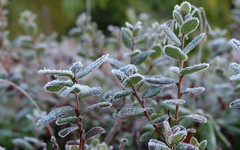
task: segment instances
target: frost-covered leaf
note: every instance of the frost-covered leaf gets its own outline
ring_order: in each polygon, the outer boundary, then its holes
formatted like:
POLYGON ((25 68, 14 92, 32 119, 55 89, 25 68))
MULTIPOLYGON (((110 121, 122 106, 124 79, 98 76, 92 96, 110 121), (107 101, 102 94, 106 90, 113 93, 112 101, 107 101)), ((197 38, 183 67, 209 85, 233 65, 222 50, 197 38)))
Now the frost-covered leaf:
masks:
POLYGON ((58 135, 63 138, 65 137, 72 132, 78 129, 78 127, 76 124, 75 126, 69 127, 63 129, 58 132, 58 135))
POLYGON ((132 94, 132 90, 124 90, 122 91, 116 92, 113 97, 115 100, 126 97, 132 94))
POLYGON ((124 78, 125 76, 123 72, 115 69, 112 69, 111 71, 113 74, 118 80, 119 81, 121 82, 124 78))
POLYGON ((126 107, 122 108, 118 113, 118 116, 122 118, 130 116, 134 116, 142 113, 147 109, 142 108, 130 107, 126 107))
POLYGON ((148 149, 151 150, 171 150, 166 144, 162 142, 155 139, 150 139, 150 141, 148 143, 148 149))
POLYGON ((203 63, 199 64, 192 66, 187 67, 182 69, 180 72, 181 75, 185 75, 190 74, 204 70, 208 68, 209 66, 209 64, 207 63, 203 63))
POLYGON ((236 39, 231 39, 230 42, 231 46, 236 50, 239 52, 240 52, 240 41, 236 39))
POLYGON ((190 42, 188 44, 183 50, 184 53, 187 54, 193 49, 201 42, 205 35, 205 33, 203 33, 201 34, 195 38, 190 42))
POLYGON ((186 101, 182 99, 167 99, 169 100, 165 100, 161 103, 164 104, 184 104, 186 101))
POLYGON ((137 49, 134 50, 128 53, 124 53, 123 57, 125 58, 128 57, 133 57, 138 55, 142 53, 141 50, 137 49))
POLYGON ((19 147, 24 149, 25 150, 32 150, 33 148, 33 146, 26 141, 22 139, 18 138, 14 139, 13 138, 12 142, 19 147))
POLYGON ((168 122, 167 121, 163 121, 164 130, 166 135, 169 136, 170 136, 172 131, 171 132, 171 128, 168 122))
POLYGON ((198 147, 199 144, 197 139, 194 137, 193 136, 190 140, 190 144, 194 146, 198 147))
POLYGON ((180 70, 179 67, 172 66, 168 69, 171 71, 177 74, 180 74, 180 70))
POLYGON ((191 11, 191 4, 190 3, 185 1, 185 2, 182 3, 180 7, 180 13, 184 16, 188 15, 191 11))
POLYGON ((196 87, 192 88, 188 88, 183 92, 186 93, 190 93, 196 95, 197 95, 205 91, 205 88, 203 87, 196 87))
POLYGON ((183 21, 183 19, 181 15, 178 11, 174 10, 173 13, 173 17, 176 22, 180 25, 182 25, 183 21))
POLYGON ((176 144, 185 139, 187 135, 187 132, 183 131, 176 131, 175 133, 170 135, 168 138, 168 143, 174 144, 172 143, 176 144))
POLYGON ((198 18, 193 17, 193 18, 187 20, 183 22, 182 27, 181 25, 180 31, 181 33, 187 35, 191 33, 196 30, 199 24, 199 22, 198 18))
POLYGON ((179 46, 181 45, 181 42, 175 34, 170 28, 165 25, 161 25, 161 27, 170 40, 179 46))
POLYGON ((198 144, 200 145, 198 146, 199 150, 204 150, 206 148, 207 144, 207 140, 204 140, 198 144))
POLYGON ((240 79, 240 74, 236 74, 238 75, 234 75, 230 77, 230 80, 235 81, 239 81, 240 79))
POLYGON ((131 30, 127 28, 123 28, 122 26, 121 31, 121 40, 124 46, 129 49, 132 49, 133 42, 132 41, 133 34, 131 30))
POLYGON ((104 55, 93 62, 89 64, 84 68, 83 68, 79 74, 78 75, 76 79, 77 80, 83 77, 84 77, 90 73, 95 69, 101 65, 105 62, 109 55, 110 54, 106 54, 104 55))
POLYGON ((85 134, 84 139, 86 140, 96 135, 105 133, 105 130, 101 127, 94 127, 92 128, 85 134))
POLYGON ((151 50, 155 51, 149 56, 153 59, 155 59, 161 56, 162 52, 162 48, 160 44, 155 44, 157 45, 153 45, 151 48, 151 50))
POLYGON ((44 88, 47 92, 51 92, 55 93, 53 92, 58 92, 66 86, 72 86, 73 84, 74 83, 70 80, 64 81, 56 80, 55 80, 48 82, 44 87, 44 88))
POLYGON ((81 92, 82 94, 86 93, 87 94, 91 88, 88 86, 77 84, 72 85, 74 86, 69 87, 62 91, 62 94, 61 92, 60 96, 65 97, 70 93, 77 94, 81 92))
POLYGON ((178 145, 177 146, 175 149, 176 150, 200 150, 198 148, 190 144, 185 143, 181 143, 178 145))
POLYGON ((74 75, 71 71, 67 70, 60 70, 46 69, 45 68, 38 71, 39 74, 46 74, 53 75, 57 76, 68 77, 72 79, 74 76, 74 75))
POLYGON ((136 66, 132 64, 129 64, 127 65, 120 68, 119 67, 119 71, 123 72, 124 74, 124 75, 128 76, 132 76, 130 75, 137 73, 138 71, 136 66))
POLYGON ((77 122, 77 117, 75 116, 68 116, 70 117, 63 118, 59 118, 56 120, 56 124, 59 125, 63 125, 69 123, 71 123, 76 124, 77 122))
POLYGON ((94 104, 88 107, 87 107, 86 111, 92 110, 98 108, 110 108, 112 105, 112 103, 108 102, 100 102, 95 104, 94 104))
POLYGON ((82 69, 83 66, 81 62, 79 61, 75 62, 77 63, 73 63, 69 70, 74 74, 75 74, 81 69, 82 69))
POLYGON ((152 138, 157 139, 159 135, 158 134, 156 131, 149 131, 144 133, 140 136, 139 141, 142 142, 147 142, 148 141, 152 138))
POLYGON ((134 74, 128 77, 124 80, 123 79, 123 83, 122 83, 125 88, 127 88, 132 87, 136 85, 141 81, 143 80, 143 76, 141 74, 137 73, 135 74, 134 74))
POLYGON ((160 116, 156 118, 149 122, 151 124, 159 124, 163 123, 163 122, 168 120, 169 118, 169 116, 167 115, 164 115, 160 116))
POLYGON ((54 110, 53 110, 48 114, 37 121, 36 125, 42 125, 57 119, 64 116, 65 115, 69 112, 73 110, 74 110, 74 108, 69 106, 63 106, 58 108, 54 110))
POLYGON ((188 59, 188 56, 179 48, 175 46, 169 45, 168 45, 164 47, 164 51, 165 55, 169 56, 171 58, 178 60, 182 60, 184 61, 188 59))
POLYGON ((182 118, 186 118, 191 120, 195 122, 203 123, 207 123, 207 119, 204 117, 200 115, 196 114, 189 114, 191 115, 187 115, 180 117, 182 118))
POLYGON ((166 85, 162 85, 160 86, 155 87, 157 86, 155 86, 147 88, 143 93, 142 97, 143 99, 148 98, 153 98, 160 94, 162 90, 166 87, 170 87, 166 85))
POLYGON ((106 61, 111 64, 111 66, 115 68, 115 69, 119 69, 121 67, 125 65, 122 63, 122 62, 112 58, 107 58, 107 60, 106 61))
POLYGON ((231 66, 229 66, 232 71, 236 74, 240 74, 240 64, 238 64, 235 62, 234 62, 229 65, 231 66))
POLYGON ((149 51, 145 51, 138 55, 132 58, 132 63, 136 65, 138 65, 142 63, 146 60, 148 56, 155 52, 154 50, 147 50, 149 51))
POLYGON ((232 101, 229 106, 229 108, 240 108, 240 99, 235 99, 237 100, 232 101))
POLYGON ((90 88, 86 91, 81 91, 79 94, 79 98, 82 98, 90 96, 100 96, 102 93, 102 88, 100 87, 88 87, 90 88))
POLYGON ((170 84, 174 83, 174 80, 170 78, 162 77, 159 78, 153 77, 149 78, 144 78, 144 82, 145 80, 146 82, 157 86, 157 85, 170 84))

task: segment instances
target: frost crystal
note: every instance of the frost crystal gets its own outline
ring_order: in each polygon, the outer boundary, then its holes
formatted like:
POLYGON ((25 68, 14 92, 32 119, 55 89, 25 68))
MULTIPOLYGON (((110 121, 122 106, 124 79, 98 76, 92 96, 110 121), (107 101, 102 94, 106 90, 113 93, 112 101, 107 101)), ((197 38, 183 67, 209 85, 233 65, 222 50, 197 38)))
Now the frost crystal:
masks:
POLYGON ((180 70, 179 67, 173 66, 172 66, 168 69, 171 71, 177 74, 180 74, 180 70))
POLYGON ((187 115, 180 117, 182 118, 186 118, 191 120, 195 122, 204 123, 208 122, 206 121, 208 120, 204 117, 197 114, 189 114, 191 115, 187 115))
POLYGON ((237 81, 239 81, 240 79, 240 74, 236 74, 238 75, 234 75, 230 77, 230 80, 237 81))
POLYGON ((170 100, 165 100, 161 103, 166 104, 184 104, 186 101, 182 99, 168 99, 170 100))
POLYGON ((236 74, 240 74, 240 64, 238 64, 235 62, 230 64, 230 69, 236 74))
POLYGON ((191 93, 197 95, 205 91, 205 88, 203 87, 195 87, 193 88, 187 88, 185 91, 185 93, 191 93))
POLYGON ((38 71, 39 74, 49 74, 57 76, 64 76, 72 78, 74 77, 74 75, 71 71, 67 70, 61 70, 47 69, 44 68, 44 69, 38 71))
POLYGON ((240 52, 240 41, 236 39, 231 39, 230 42, 231 46, 236 50, 239 52, 240 52))
POLYGON ((166 144, 162 142, 155 139, 150 139, 149 143, 148 141, 148 146, 149 150, 153 148, 157 150, 159 149, 160 150, 171 150, 166 144))
POLYGON ((54 110, 53 110, 47 115, 43 117, 37 121, 36 125, 42 125, 46 123, 50 122, 59 118, 65 115, 72 110, 74 110, 74 108, 69 106, 63 106, 58 108, 54 110))
POLYGON ((78 129, 78 127, 76 124, 75 126, 69 127, 62 130, 58 132, 58 135, 63 138, 65 137, 72 132, 78 129))

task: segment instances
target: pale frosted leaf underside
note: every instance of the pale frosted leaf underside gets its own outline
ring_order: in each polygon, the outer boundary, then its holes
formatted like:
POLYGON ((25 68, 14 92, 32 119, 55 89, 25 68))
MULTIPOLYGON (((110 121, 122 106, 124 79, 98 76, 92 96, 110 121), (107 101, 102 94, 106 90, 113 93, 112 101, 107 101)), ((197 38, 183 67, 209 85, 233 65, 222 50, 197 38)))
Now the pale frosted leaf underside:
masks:
POLYGON ((149 122, 151 124, 159 124, 163 123, 163 122, 168 120, 169 118, 169 116, 167 115, 164 115, 160 116, 156 118, 149 122))
POLYGON ((164 104, 184 104, 186 101, 182 99, 167 99, 169 100, 165 100, 161 103, 164 104))
POLYGON ((105 133, 105 130, 101 127, 95 127, 91 128, 85 135, 84 138, 85 140, 90 138, 96 135, 105 133))
POLYGON ((197 72, 202 71, 208 68, 209 66, 209 64, 207 63, 200 63, 202 64, 197 64, 193 66, 191 66, 184 68, 180 71, 180 74, 183 75, 191 74, 197 72))
POLYGON ((190 144, 182 143, 178 145, 175 149, 176 150, 200 150, 198 148, 190 144))
POLYGON ((45 68, 43 69, 38 71, 39 74, 46 74, 53 75, 57 76, 68 77, 72 79, 74 76, 74 75, 71 71, 67 70, 60 70, 46 69, 45 68))
POLYGON ((89 95, 92 94, 100 95, 102 91, 99 87, 96 87, 92 88, 88 86, 79 84, 74 84, 73 86, 69 87, 68 87, 62 91, 62 94, 61 92, 60 96, 65 97, 66 97, 69 93, 78 94, 84 97, 89 95))
POLYGON ((149 78, 144 78, 144 80, 148 83, 156 85, 170 84, 174 83, 174 80, 170 78, 162 77, 159 78, 153 77, 149 78))
POLYGON ((25 140, 24 139, 16 138, 17 139, 13 139, 12 142, 16 145, 26 150, 32 150, 33 148, 34 147, 25 140))
POLYGON ((234 62, 229 65, 231 66, 229 66, 232 71, 236 74, 240 74, 240 64, 239 64, 235 62, 234 62))
POLYGON ((231 46, 236 50, 239 52, 240 52, 240 41, 236 39, 231 39, 230 42, 231 46))
POLYGON ((165 25, 161 25, 161 27, 169 39, 176 44, 180 46, 181 44, 181 42, 175 34, 170 28, 165 25))
POLYGON ((58 132, 58 135, 63 138, 65 137, 72 132, 78 129, 78 127, 76 124, 75 126, 69 127, 63 129, 58 132))
POLYGON ((239 81, 240 79, 240 74, 236 74, 238 75, 234 75, 230 77, 230 80, 235 81, 239 81))
POLYGON ((93 62, 89 64, 84 68, 81 70, 81 71, 78 75, 76 79, 77 80, 83 77, 84 77, 90 73, 95 69, 105 62, 109 55, 110 54, 106 54, 104 55, 93 62))
POLYGON ((180 117, 182 118, 186 118, 191 120, 195 122, 203 123, 207 123, 207 118, 206 118, 203 116, 196 114, 189 114, 191 115, 187 115, 180 117))
POLYGON ((180 74, 180 70, 179 67, 173 66, 172 66, 168 69, 171 71, 177 74, 180 74))
POLYGON ((154 139, 150 139, 149 143, 148 141, 148 146, 149 150, 171 150, 166 144, 158 140, 154 139))
POLYGON ((147 109, 142 108, 130 107, 126 107, 122 108, 118 113, 118 116, 122 118, 130 116, 134 116, 142 113, 147 109))
POLYGON ((205 88, 203 87, 195 87, 193 88, 187 88, 184 93, 190 93, 196 95, 197 95, 205 91, 205 88))
POLYGON ((58 108, 54 110, 53 110, 48 114, 37 121, 36 125, 42 125, 57 119, 64 116, 65 115, 69 112, 73 110, 74 110, 74 108, 69 106, 63 106, 58 108))
POLYGON ((110 108, 112 105, 112 103, 108 102, 100 102, 95 104, 94 104, 88 107, 87 107, 86 111, 87 111, 99 108, 110 108))
POLYGON ((235 99, 237 100, 232 101, 229 106, 229 108, 240 108, 240 99, 235 99))
POLYGON ((100 87, 88 87, 90 88, 86 91, 82 92, 79 93, 79 98, 82 98, 90 96, 100 96, 102 93, 102 88, 100 87))
POLYGON ((80 61, 76 61, 78 62, 73 63, 69 70, 74 74, 75 74, 81 69, 82 69, 83 66, 81 62, 80 61))

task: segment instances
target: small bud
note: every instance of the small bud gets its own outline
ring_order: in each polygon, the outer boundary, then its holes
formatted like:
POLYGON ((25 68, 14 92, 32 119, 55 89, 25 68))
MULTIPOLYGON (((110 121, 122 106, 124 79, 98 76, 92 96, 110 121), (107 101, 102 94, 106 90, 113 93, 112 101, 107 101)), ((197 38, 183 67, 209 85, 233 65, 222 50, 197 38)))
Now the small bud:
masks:
POLYGON ((79 61, 75 63, 73 63, 73 64, 70 68, 71 72, 75 74, 81 69, 82 69, 83 66, 81 62, 79 61))

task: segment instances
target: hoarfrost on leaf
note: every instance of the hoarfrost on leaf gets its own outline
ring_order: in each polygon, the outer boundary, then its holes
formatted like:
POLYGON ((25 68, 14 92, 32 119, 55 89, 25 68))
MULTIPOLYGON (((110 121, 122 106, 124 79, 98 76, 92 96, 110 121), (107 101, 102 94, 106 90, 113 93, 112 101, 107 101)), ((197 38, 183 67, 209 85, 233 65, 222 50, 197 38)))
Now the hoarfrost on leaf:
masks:
POLYGON ((203 63, 199 64, 195 64, 197 65, 187 67, 182 69, 180 72, 181 75, 185 75, 190 74, 204 70, 208 68, 209 66, 209 64, 207 63, 203 63))
POLYGON ((78 75, 76 79, 77 80, 83 77, 84 77, 90 73, 95 69, 105 62, 109 55, 110 54, 105 54, 107 55, 104 55, 88 65, 84 68, 82 70, 78 75))
POLYGON ((105 130, 101 127, 95 127, 91 128, 85 135, 84 138, 85 140, 90 138, 96 135, 105 133, 105 130))
POLYGON ((177 74, 180 74, 180 70, 179 67, 173 66, 172 66, 168 69, 171 71, 177 74))
POLYGON ((39 70, 38 73, 41 74, 46 74, 58 76, 68 77, 72 79, 74 76, 74 75, 71 71, 67 70, 61 70, 47 69, 44 68, 44 69, 39 70))
POLYGON ((175 149, 176 150, 200 150, 198 148, 190 144, 185 143, 181 143, 178 145, 177 146, 175 149))
POLYGON ((183 34, 187 35, 191 33, 196 30, 199 24, 199 19, 194 17, 192 17, 192 18, 187 20, 183 22, 182 26, 180 28, 180 32, 183 34))
POLYGON ((157 78, 153 77, 149 78, 148 79, 147 77, 143 79, 148 83, 150 83, 156 85, 170 84, 174 83, 174 80, 170 78, 163 77, 157 78))
POLYGON ((230 42, 231 46, 236 50, 239 52, 240 52, 240 41, 236 39, 231 39, 230 42))
POLYGON ((142 108, 130 107, 126 107, 122 108, 118 113, 118 116, 122 118, 130 116, 134 116, 142 113, 147 109, 142 108))
POLYGON ((92 110, 98 108, 110 108, 112 105, 112 103, 108 102, 100 102, 95 104, 94 104, 88 107, 87 107, 86 111, 92 110))
POLYGON ((58 125, 63 125, 68 123, 72 123, 76 124, 77 122, 77 117, 75 116, 68 116, 70 117, 62 118, 58 118, 55 123, 58 125))
POLYGON ((150 141, 148 143, 148 149, 150 150, 154 149, 152 150, 171 150, 166 144, 162 142, 155 139, 150 139, 150 141))
POLYGON ((123 98, 132 94, 132 90, 123 90, 125 91, 120 91, 115 93, 113 97, 115 100, 122 98, 123 98))
POLYGON ((69 70, 74 74, 75 74, 81 69, 82 69, 83 66, 81 62, 79 61, 75 62, 77 63, 73 63, 69 70))
POLYGON ((73 84, 74 83, 70 80, 62 81, 58 80, 54 80, 49 82, 44 86, 45 91, 53 93, 58 92, 66 86, 72 86, 73 84))
POLYGON ((203 116, 196 114, 189 114, 191 115, 187 115, 180 117, 182 118, 186 118, 191 120, 195 122, 203 123, 207 123, 207 118, 206 118, 203 116))
POLYGON ((124 53, 123 57, 125 58, 128 57, 133 57, 143 52, 140 51, 142 50, 136 49, 134 50, 133 51, 128 53, 124 53))
POLYGON ((63 106, 58 108, 54 110, 53 110, 48 114, 37 121, 36 125, 42 125, 57 119, 64 116, 65 115, 69 112, 73 110, 74 110, 74 108, 69 106, 63 106))
POLYGON ((82 93, 87 93, 89 91, 90 87, 85 85, 75 84, 73 86, 69 87, 62 91, 62 94, 61 92, 60 96, 65 97, 70 93, 77 94, 81 92, 82 93))
POLYGON ((230 77, 230 80, 235 81, 239 81, 240 79, 240 74, 236 74, 238 75, 234 75, 230 77))
POLYGON ((169 118, 169 116, 167 115, 164 115, 160 116, 156 118, 149 122, 151 124, 159 124, 163 123, 163 122, 168 120, 169 118))
POLYGON ((229 108, 240 108, 240 99, 235 99, 237 100, 232 101, 229 106, 229 108))
POLYGON ((240 74, 240 64, 239 64, 235 62, 234 62, 230 64, 230 69, 236 74, 240 74))
POLYGON ((205 35, 205 33, 203 33, 201 34, 195 38, 190 42, 189 43, 183 50, 184 53, 187 54, 193 49, 201 42, 205 35))
POLYGON ((64 138, 65 137, 72 132, 78 129, 78 127, 76 124, 75 126, 69 127, 66 128, 59 131, 58 134, 60 137, 64 138))
POLYGON ((161 103, 166 104, 184 104, 186 101, 182 99, 167 99, 169 100, 165 100, 161 103))
POLYGON ((102 93, 102 88, 100 87, 88 87, 90 88, 86 91, 81 91, 79 94, 79 98, 82 98, 90 96, 100 96, 102 93))
POLYGON ((188 59, 188 56, 179 48, 175 46, 170 45, 166 45, 165 47, 164 45, 164 51, 165 55, 166 55, 171 58, 178 60, 182 60, 184 61, 188 59))
POLYGON ((195 87, 193 88, 187 88, 184 93, 190 93, 196 95, 197 95, 205 91, 205 88, 203 87, 195 87))
POLYGON ((122 83, 125 88, 129 88, 136 85, 143 80, 144 77, 140 74, 138 73, 136 73, 132 75, 123 80, 123 82, 122 83))
POLYGON ((117 69, 121 68, 121 67, 125 65, 120 61, 112 58, 107 58, 107 60, 106 61, 111 64, 111 66, 117 69))
POLYGON ((169 39, 179 46, 181 45, 181 42, 175 34, 170 28, 165 25, 161 25, 161 27, 169 39))

